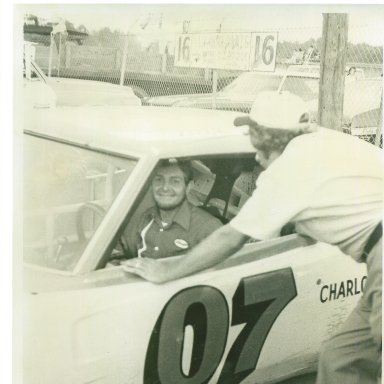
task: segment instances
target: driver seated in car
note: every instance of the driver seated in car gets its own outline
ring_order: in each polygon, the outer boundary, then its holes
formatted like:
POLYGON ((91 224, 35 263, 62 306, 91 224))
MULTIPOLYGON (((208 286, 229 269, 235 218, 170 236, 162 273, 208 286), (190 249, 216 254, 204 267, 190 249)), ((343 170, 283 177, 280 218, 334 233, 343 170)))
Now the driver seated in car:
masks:
POLYGON ((192 248, 217 229, 222 226, 221 221, 202 209, 191 204, 187 198, 187 187, 192 178, 192 167, 188 161, 178 161, 174 160, 162 160, 157 167, 151 185, 151 191, 155 204, 140 215, 133 226, 134 230, 130 230, 125 236, 131 257, 145 257, 158 259, 182 254, 192 248))

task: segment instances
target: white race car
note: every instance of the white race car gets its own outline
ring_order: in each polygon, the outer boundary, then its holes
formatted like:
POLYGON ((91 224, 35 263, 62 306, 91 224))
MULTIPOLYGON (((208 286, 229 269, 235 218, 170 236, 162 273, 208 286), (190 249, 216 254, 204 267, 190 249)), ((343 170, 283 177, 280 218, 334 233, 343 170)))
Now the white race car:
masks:
POLYGON ((152 204, 149 184, 156 164, 162 159, 190 159, 195 175, 187 190, 191 202, 213 210, 224 222, 234 216, 252 192, 259 171, 248 136, 232 124, 235 113, 209 110, 130 107, 62 108, 32 111, 24 125, 23 176, 24 211, 23 382, 27 384, 75 384, 80 383, 135 384, 270 383, 315 370, 320 344, 332 335, 353 308, 362 292, 366 277, 365 265, 358 264, 334 247, 293 233, 267 241, 251 241, 223 263, 197 274, 161 285, 152 284, 124 271, 122 266, 105 267, 109 262, 125 254, 121 238, 130 227, 133 218, 152 204))
POLYGON ((37 107, 44 108, 56 106, 119 106, 141 106, 141 99, 135 95, 131 87, 122 86, 100 81, 96 81, 55 77, 47 77, 39 66, 31 59, 26 66, 25 77, 23 85, 23 92, 26 104, 31 104, 37 107))

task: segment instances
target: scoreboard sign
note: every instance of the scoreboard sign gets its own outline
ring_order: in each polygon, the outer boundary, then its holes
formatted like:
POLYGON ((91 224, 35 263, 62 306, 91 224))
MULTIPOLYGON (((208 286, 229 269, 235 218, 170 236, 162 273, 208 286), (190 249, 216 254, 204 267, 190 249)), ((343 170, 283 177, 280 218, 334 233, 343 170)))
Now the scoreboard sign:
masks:
POLYGON ((252 33, 201 33, 181 34, 176 36, 175 47, 175 66, 184 67, 219 69, 243 70, 266 71, 274 71, 276 62, 277 32, 254 32, 252 33))

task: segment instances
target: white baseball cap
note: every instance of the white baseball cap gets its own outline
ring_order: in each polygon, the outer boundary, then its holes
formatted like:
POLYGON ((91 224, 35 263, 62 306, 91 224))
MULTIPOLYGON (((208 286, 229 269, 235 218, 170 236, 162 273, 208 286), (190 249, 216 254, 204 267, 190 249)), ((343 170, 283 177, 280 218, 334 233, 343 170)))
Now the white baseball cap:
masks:
POLYGON ((258 94, 253 104, 249 115, 236 117, 234 121, 234 126, 251 125, 257 125, 262 126, 265 128, 270 128, 291 130, 295 130, 309 127, 309 116, 308 109, 304 101, 298 96, 288 92, 265 91, 258 94))

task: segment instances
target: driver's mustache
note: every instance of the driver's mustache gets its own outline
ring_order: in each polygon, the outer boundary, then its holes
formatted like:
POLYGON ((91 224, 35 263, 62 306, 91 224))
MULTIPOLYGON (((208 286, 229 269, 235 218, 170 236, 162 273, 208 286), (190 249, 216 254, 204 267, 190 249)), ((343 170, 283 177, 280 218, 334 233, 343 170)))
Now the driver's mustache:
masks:
POLYGON ((175 194, 173 193, 163 193, 159 192, 161 193, 155 193, 159 196, 175 196, 175 194))

